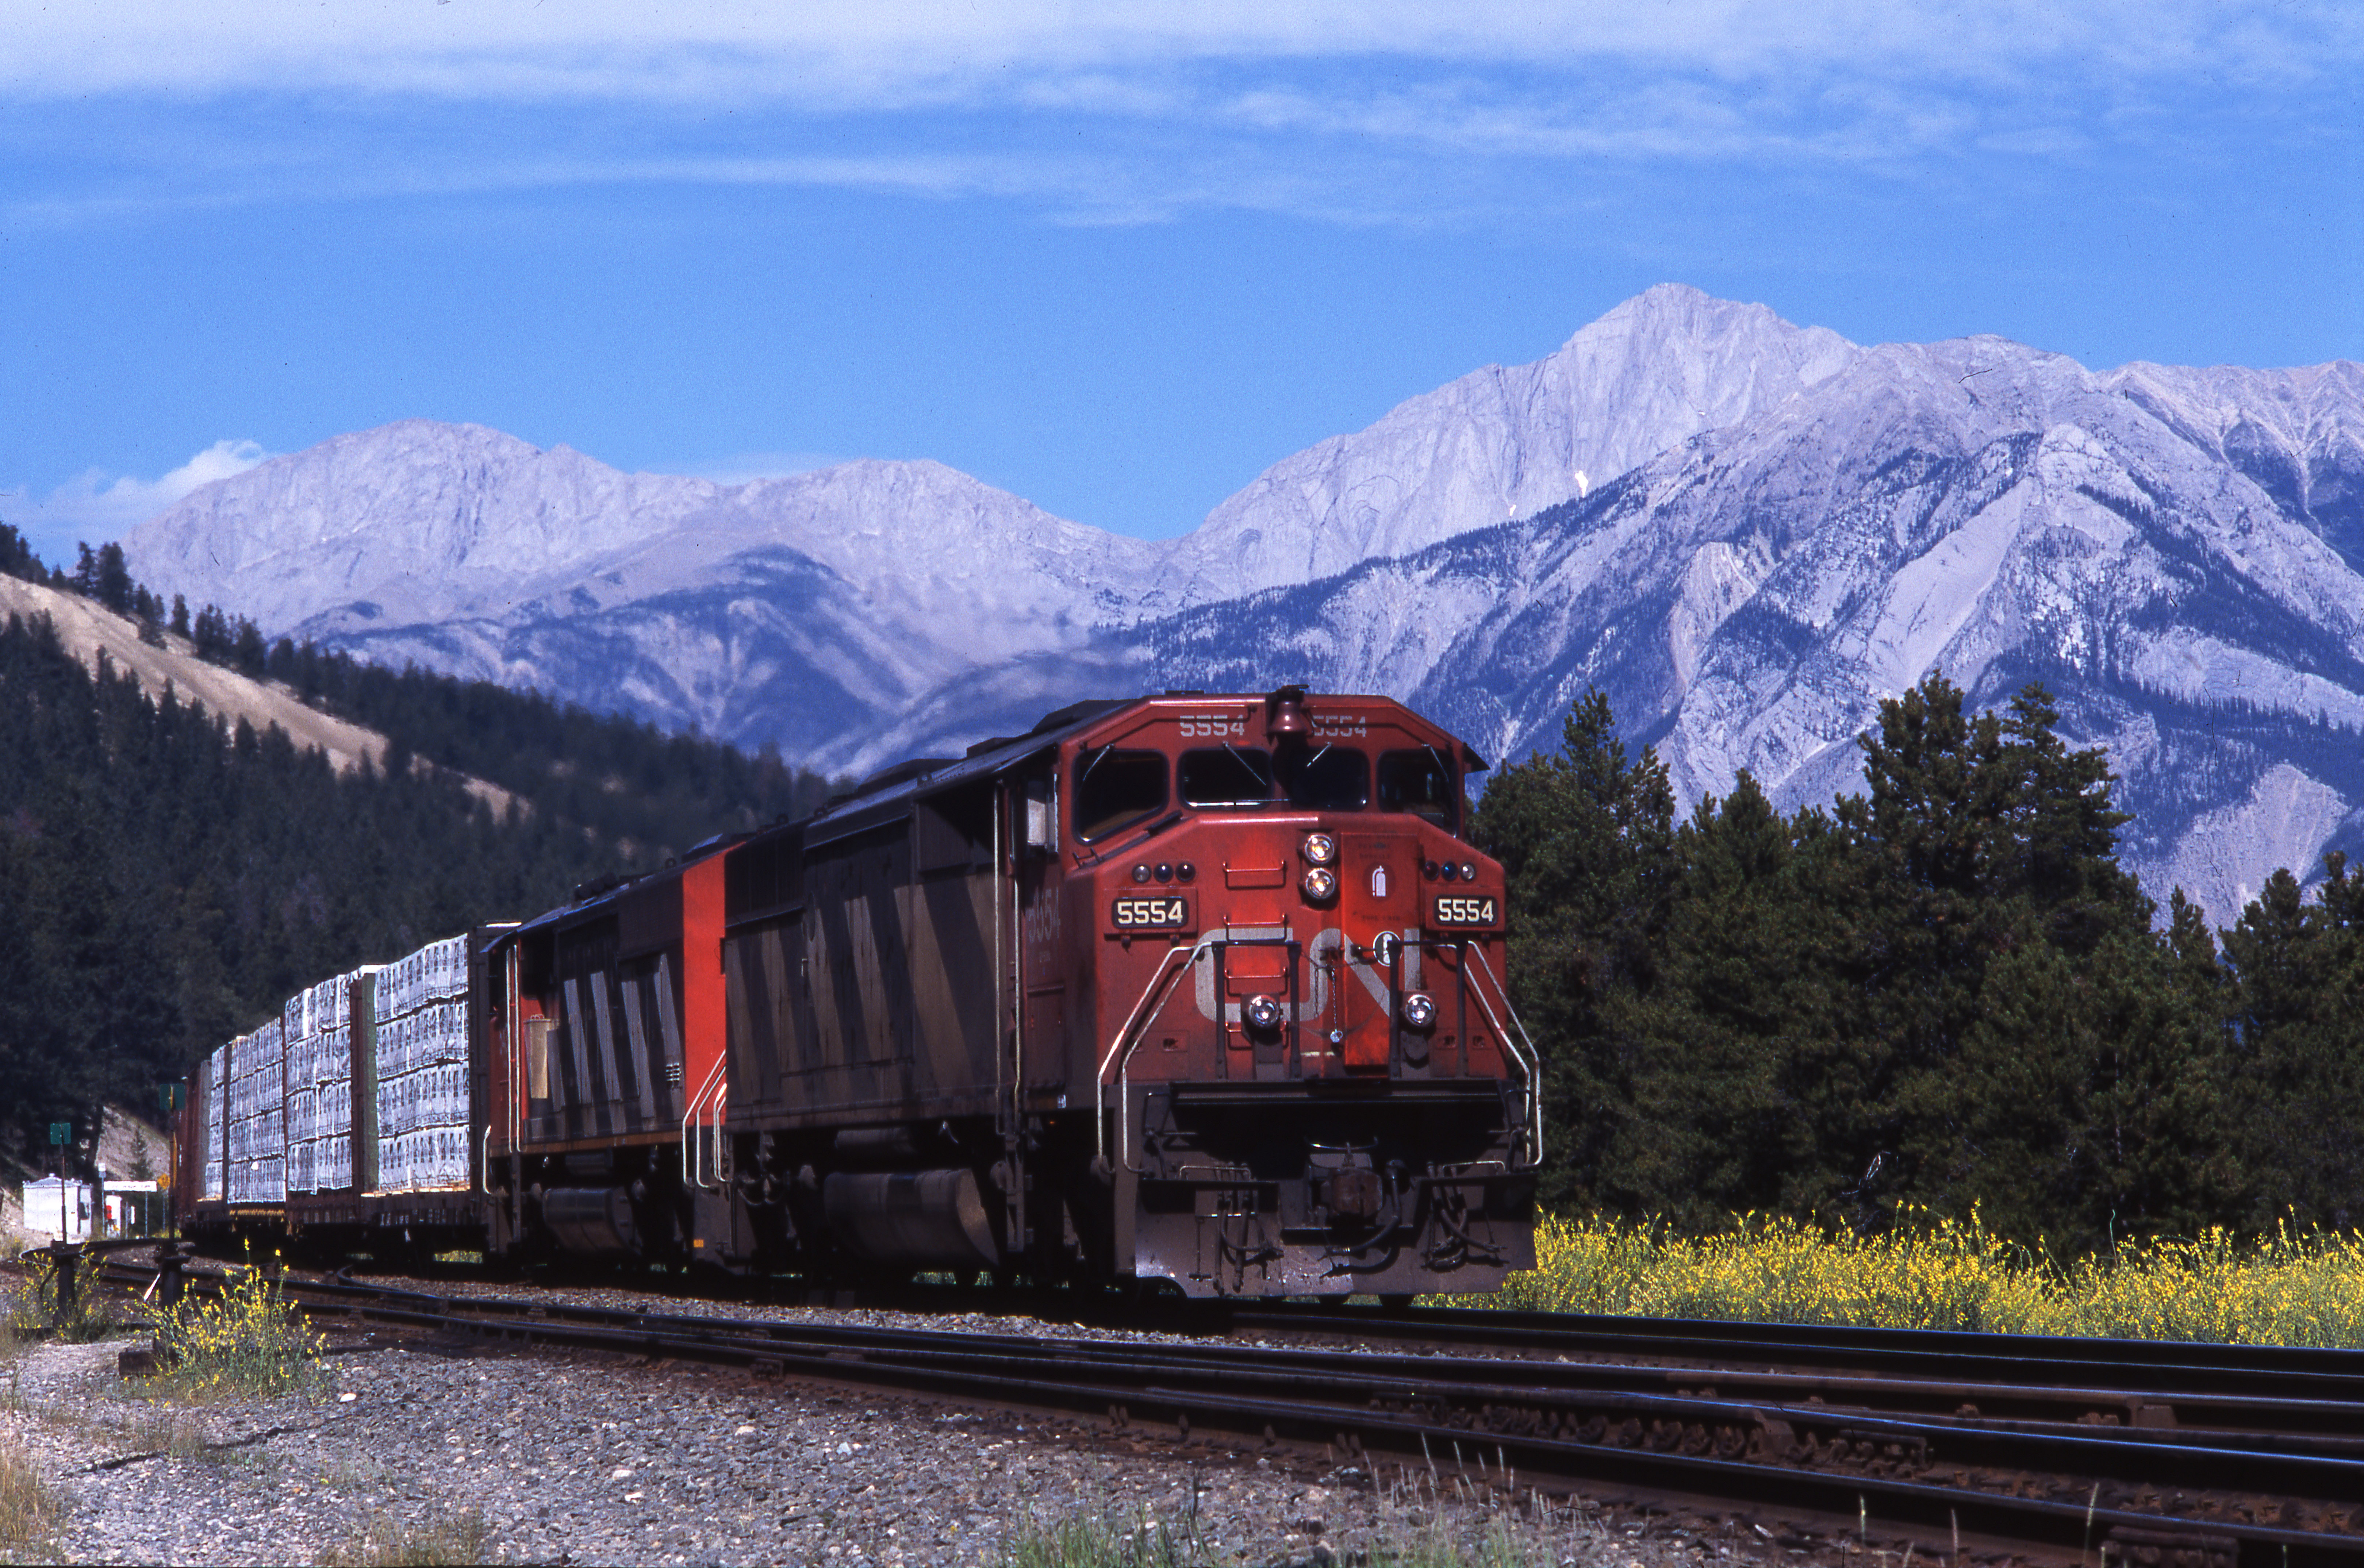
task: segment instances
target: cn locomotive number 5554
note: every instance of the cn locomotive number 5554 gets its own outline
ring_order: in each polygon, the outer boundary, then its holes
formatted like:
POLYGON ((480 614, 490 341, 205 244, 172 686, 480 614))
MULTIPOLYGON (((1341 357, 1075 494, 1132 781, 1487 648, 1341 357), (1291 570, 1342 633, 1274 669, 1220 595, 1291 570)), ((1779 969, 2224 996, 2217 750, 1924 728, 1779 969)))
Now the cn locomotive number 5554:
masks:
POLYGON ((1181 895, 1121 896, 1113 901, 1110 923, 1118 929, 1184 929, 1189 926, 1188 898, 1181 895))

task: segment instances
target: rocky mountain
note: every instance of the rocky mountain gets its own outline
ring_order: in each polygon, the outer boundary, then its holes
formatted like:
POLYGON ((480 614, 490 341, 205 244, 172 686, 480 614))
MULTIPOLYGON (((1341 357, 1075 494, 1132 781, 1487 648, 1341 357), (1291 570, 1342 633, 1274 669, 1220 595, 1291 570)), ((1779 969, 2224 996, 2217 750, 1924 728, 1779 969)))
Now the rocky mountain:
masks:
POLYGON ((737 487, 615 470, 479 428, 411 422, 328 442, 195 493, 125 541, 143 580, 370 656, 534 685, 854 771, 1020 726, 1072 696, 1164 686, 1267 687, 1284 678, 1408 696, 1499 756, 1552 744, 1569 699, 1599 684, 1636 738, 1660 746, 1688 795, 1723 791, 1745 766, 1786 802, 1823 799, 1857 778, 1853 739, 1886 696, 1938 666, 1988 702, 2038 676, 2058 694, 2073 737, 2109 743, 2136 821, 2127 851, 2155 889, 2180 881, 2226 920, 2274 865, 2307 867, 2364 829, 2364 367, 2277 371, 2132 366, 2104 373, 1996 338, 1868 348, 1671 285, 1628 301, 1535 365, 1483 370, 1276 465, 1183 539, 1151 544, 1066 522, 934 463, 864 462, 737 487))
POLYGON ((135 573, 158 590, 238 607, 273 636, 306 637, 374 659, 539 688, 754 745, 775 740, 790 757, 822 755, 976 663, 1068 646, 1154 594, 1158 547, 1063 521, 939 463, 865 462, 731 487, 686 477, 621 473, 563 446, 545 451, 490 428, 413 420, 335 439, 193 494, 124 541, 135 573))
POLYGON ((1657 745, 1685 798, 1724 792, 1745 767, 1788 806, 1860 786, 1856 737, 1887 697, 1940 667, 1986 706, 2038 678, 2058 697, 2070 736, 2108 745, 2133 823, 2124 852, 2157 893, 2180 884, 2228 921, 2277 865, 2312 872, 2325 848, 2364 848, 2364 366, 2348 363, 2278 373, 2132 366, 2105 375, 1999 339, 1870 349, 1806 395, 1663 453, 1582 500, 1307 584, 1194 610, 1109 639, 1097 658, 1128 657, 1165 682, 1222 688, 1252 674, 1399 692, 1500 756, 1552 745, 1568 702, 1594 684, 1606 691, 1633 739, 1657 745))
POLYGON ((1681 285, 1659 285, 1578 330, 1558 352, 1527 366, 1489 367, 1399 406, 1365 431, 1329 439, 1280 462, 1212 512, 1202 528, 1176 545, 1167 573, 1192 604, 1327 576, 1373 558, 1406 554, 1478 527, 1527 516, 1611 480, 1680 441, 1796 398, 1845 366, 1859 350, 1828 329, 1794 328, 1763 306, 1721 301, 1681 285))
POLYGON ((155 588, 249 614, 269 633, 620 706, 672 728, 686 726, 832 766, 864 766, 882 754, 877 731, 976 668, 1082 657, 1096 632, 1405 551, 1568 498, 1680 439, 1798 395, 1857 352, 1831 332, 1793 328, 1768 312, 1668 284, 1619 306, 1537 364, 1485 370, 1401 406, 1370 428, 1282 461, 1184 539, 1153 544, 1067 522, 937 463, 866 462, 732 487, 678 476, 621 473, 563 445, 544 451, 493 429, 413 420, 333 439, 193 494, 124 541, 135 571, 155 588))

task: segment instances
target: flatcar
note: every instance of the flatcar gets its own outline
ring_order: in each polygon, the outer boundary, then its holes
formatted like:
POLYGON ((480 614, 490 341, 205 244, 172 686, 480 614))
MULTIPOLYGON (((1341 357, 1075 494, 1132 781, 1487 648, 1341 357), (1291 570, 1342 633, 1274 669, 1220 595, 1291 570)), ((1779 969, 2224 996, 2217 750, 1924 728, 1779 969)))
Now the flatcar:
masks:
POLYGON ((280 1039, 231 1042, 192 1084, 190 1169, 207 1171, 183 1219, 197 1230, 281 1226, 307 1245, 372 1250, 463 1246, 514 1262, 562 1255, 857 1281, 936 1273, 1155 1287, 1200 1297, 1487 1291, 1532 1261, 1533 1174, 1542 1151, 1537 1063, 1504 989, 1502 873, 1460 837, 1473 751, 1392 699, 1282 689, 1263 695, 1188 693, 1074 705, 1019 736, 891 767, 808 817, 707 844, 661 871, 599 887, 521 925, 486 928, 396 967, 341 977, 276 1022, 280 1039), (339 1131, 371 1157, 334 1156, 339 1131))

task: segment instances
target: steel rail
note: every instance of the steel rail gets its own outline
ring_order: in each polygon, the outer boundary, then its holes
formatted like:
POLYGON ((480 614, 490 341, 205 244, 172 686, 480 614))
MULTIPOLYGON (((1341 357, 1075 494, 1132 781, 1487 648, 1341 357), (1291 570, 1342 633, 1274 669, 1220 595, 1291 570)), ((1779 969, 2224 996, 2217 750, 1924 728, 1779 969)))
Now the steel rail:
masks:
MULTIPOLYGON (((2248 1433, 2269 1436, 2347 1431, 2364 1438, 2364 1374, 2346 1381, 2299 1369, 2264 1380, 2247 1372, 2236 1380, 2236 1393, 2190 1389, 2185 1384, 2218 1381, 2213 1367, 2142 1367, 2141 1375, 2104 1385, 2092 1381, 2093 1364, 1987 1355, 1977 1362, 1978 1377, 1933 1377, 1714 1367, 1656 1367, 1589 1361, 1522 1363, 1520 1377, 1533 1386, 1634 1388, 1653 1383, 1681 1391, 1748 1391, 1770 1399, 1812 1400, 1873 1410, 1944 1413, 1959 1424, 2007 1428, 2014 1419, 2041 1424, 2048 1414, 2069 1411, 2059 1425, 2114 1417, 2131 1430, 2248 1433), (2089 1374, 2064 1382, 2045 1382, 2046 1376, 2070 1372, 2089 1374)), ((900 1343, 907 1332, 842 1324, 789 1323, 764 1329, 758 1320, 632 1311, 632 1323, 688 1336, 823 1337, 846 1347, 900 1343)), ((1489 1381, 1501 1376, 1501 1362, 1489 1358, 1422 1356, 1391 1363, 1419 1370, 1422 1377, 1489 1381)), ((1217 1345, 1194 1346, 1188 1353, 1192 1365, 1235 1354, 1260 1367, 1288 1364, 1286 1349, 1217 1345)), ((534 1310, 585 1322, 614 1322, 610 1309, 549 1304, 534 1310)), ((1044 1343, 1074 1343, 1034 1337, 963 1335, 970 1343, 990 1339, 1023 1354, 1044 1343)), ((477 1297, 432 1296, 464 1312, 477 1297)), ((1330 1352, 1310 1351, 1304 1364, 1331 1365, 1330 1352)), ((1748 1348, 1761 1353, 1783 1348, 1758 1340, 1748 1348)), ((1826 1358, 1817 1349, 1801 1359, 1810 1363, 1826 1358)), ((1374 1352, 1364 1352, 1355 1364, 1375 1365, 1374 1352)), ((1734 1360, 1731 1347, 1709 1347, 1734 1360)))
MULTIPOLYGON (((2348 1400, 2317 1376, 2300 1375, 2292 1392, 2166 1393, 2150 1385, 2048 1384, 2018 1377, 1925 1379, 1714 1367, 1669 1367, 1588 1361, 1516 1363, 1522 1391, 1649 1392, 1654 1386, 1673 1390, 1675 1398, 1711 1398, 1746 1390, 1763 1396, 1750 1405, 1817 1402, 1825 1408, 1944 1418, 1949 1429, 2007 1431, 2070 1429, 2091 1435, 2093 1418, 2117 1417, 2145 1442, 2174 1447, 2236 1440, 2246 1449, 2274 1442, 2289 1452, 2345 1453, 2364 1443, 2364 1389, 2348 1400)), ((337 1300, 415 1303, 414 1310, 577 1323, 704 1342, 808 1340, 851 1350, 890 1350, 914 1342, 912 1331, 849 1324, 725 1318, 410 1290, 340 1280, 291 1283, 289 1288, 337 1300)), ((1365 1351, 1342 1363, 1336 1351, 1213 1344, 1157 1349, 1134 1343, 1131 1353, 1176 1366, 1241 1365, 1269 1373, 1316 1368, 1328 1375, 1342 1367, 1433 1383, 1499 1388, 1506 1362, 1494 1358, 1393 1355, 1365 1351)), ((953 1336, 963 1346, 988 1345, 1019 1356, 1059 1353, 1103 1359, 1114 1341, 965 1332, 953 1336)), ((2036 1363, 2009 1359, 1982 1370, 2009 1373, 2057 1370, 2036 1363)))
MULTIPOLYGON (((1057 1312, 1109 1325, 1193 1334, 1274 1329, 1363 1345, 1385 1340, 1592 1357, 1645 1355, 1678 1363, 1648 1369, 1670 1383, 1863 1396, 1877 1388, 1915 1401, 2080 1403, 2138 1418, 2193 1412, 2222 1425, 2250 1410, 2277 1430, 2315 1408, 2330 1413, 2364 1401, 2364 1351, 2295 1347, 2208 1345, 2176 1342, 1599 1317, 1445 1308, 1380 1311, 1248 1305, 1204 1313, 1168 1310, 1130 1315, 1078 1312, 1087 1303, 1064 1301, 1057 1312)), ((326 1294, 393 1295, 501 1311, 502 1298, 363 1284, 343 1274, 304 1287, 326 1294)), ((667 1322, 688 1333, 728 1331, 760 1320, 633 1310, 623 1315, 637 1323, 667 1322)), ((619 1317, 618 1309, 551 1302, 513 1305, 546 1316, 597 1322, 619 1317)), ((1521 1377, 1582 1378, 1595 1361, 1525 1363, 1521 1377)), ((837 1332, 852 1341, 881 1330, 798 1322, 781 1326, 796 1333, 837 1332)), ((1611 1363, 1620 1378, 1643 1372, 1630 1363, 1611 1363)), ((1011 1342, 1041 1343, 1032 1336, 1010 1336, 1011 1342)))
POLYGON ((1543 1353, 1638 1355, 1725 1364, 1806 1366, 1935 1376, 1977 1375, 2002 1383, 2066 1383, 2104 1376, 2128 1392, 2247 1394, 2279 1387, 2295 1396, 2364 1400, 2364 1351, 2022 1335, 1990 1332, 1877 1329, 1515 1312, 1481 1308, 1345 1309, 1255 1304, 1232 1308, 1226 1318, 1232 1329, 1272 1330, 1365 1340, 1388 1340, 1543 1353))
MULTIPOLYGON (((2364 1463, 2340 1451, 2242 1441, 2240 1435, 1898 1418, 1860 1407, 1748 1400, 1580 1385, 1611 1369, 1579 1363, 1516 1363, 1517 1384, 1505 1384, 1502 1360, 874 1329, 854 1326, 703 1318, 377 1288, 343 1282, 286 1282, 308 1310, 501 1340, 699 1361, 962 1398, 988 1400, 1249 1434, 1433 1456, 1440 1444, 1477 1443, 1540 1478, 1629 1485, 1851 1518, 1879 1498, 1882 1522, 1927 1529, 1956 1520, 1976 1532, 2060 1549, 2080 1543, 2070 1525, 2212 1539, 2251 1564, 2364 1563, 2364 1536, 2225 1517, 2245 1504, 2227 1491, 2341 1504, 2364 1496, 2364 1463), (2100 1476, 2200 1488, 2215 1513, 2175 1515, 2100 1505, 2100 1476), (1968 1470, 2009 1467, 2057 1496, 2029 1498, 1968 1484, 1968 1470), (2068 1474, 2094 1488, 2080 1506, 2059 1499, 2068 1474), (1956 1485, 1925 1479, 1940 1443, 1956 1485), (1730 1450, 1742 1429, 1763 1438, 1745 1457, 1730 1450)), ((2343 1426, 2364 1431, 2364 1409, 2348 1408, 2343 1426)), ((1664 1380, 1668 1368, 1624 1369, 1664 1380)))

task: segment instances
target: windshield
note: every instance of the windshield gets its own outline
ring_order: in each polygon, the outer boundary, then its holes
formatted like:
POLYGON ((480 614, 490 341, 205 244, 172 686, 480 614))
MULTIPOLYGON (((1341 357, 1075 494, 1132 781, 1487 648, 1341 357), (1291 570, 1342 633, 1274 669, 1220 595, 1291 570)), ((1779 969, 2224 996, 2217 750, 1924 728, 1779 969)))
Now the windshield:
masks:
POLYGON ((1377 795, 1379 810, 1417 814, 1437 823, 1448 832, 1456 832, 1459 800, 1452 770, 1433 748, 1384 751, 1377 765, 1377 795))
POLYGON ((1165 806, 1167 795, 1166 759, 1162 752, 1100 748, 1079 752, 1075 766, 1075 815, 1077 839, 1088 842, 1126 828, 1165 806))
POLYGON ((1177 791, 1184 804, 1204 807, 1245 808, 1282 803, 1307 810, 1348 811, 1363 809, 1370 801, 1371 775, 1368 756, 1354 747, 1325 744, 1285 747, 1277 757, 1267 749, 1229 746, 1185 751, 1177 767, 1177 791))
POLYGON ((1371 769, 1366 756, 1356 748, 1330 744, 1295 748, 1284 751, 1279 759, 1279 779, 1288 800, 1301 808, 1329 811, 1360 810, 1369 803, 1371 769))
POLYGON ((1177 771, 1178 790, 1183 802, 1193 806, 1261 806, 1272 800, 1274 779, 1271 754, 1262 748, 1228 747, 1195 749, 1183 752, 1177 771))

